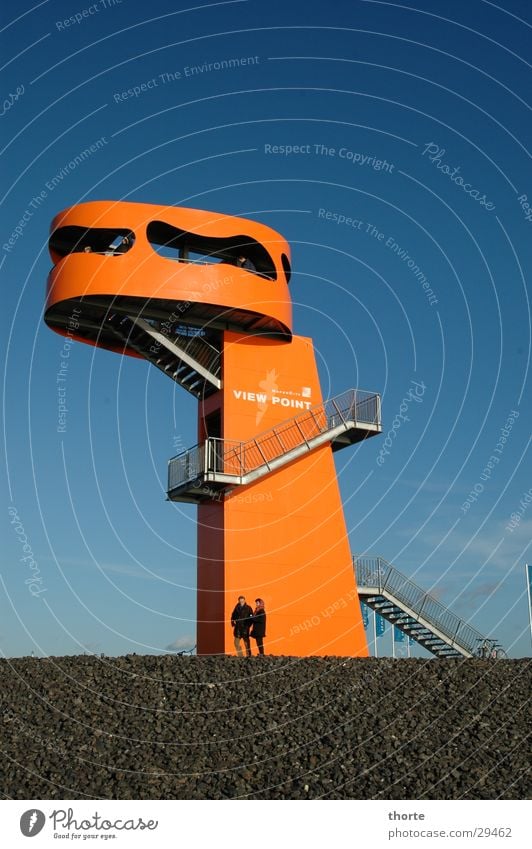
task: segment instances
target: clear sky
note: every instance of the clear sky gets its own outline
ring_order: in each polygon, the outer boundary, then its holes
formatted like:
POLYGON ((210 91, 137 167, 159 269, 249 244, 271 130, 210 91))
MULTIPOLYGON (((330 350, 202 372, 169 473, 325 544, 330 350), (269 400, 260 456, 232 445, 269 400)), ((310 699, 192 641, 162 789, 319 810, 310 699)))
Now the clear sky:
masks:
POLYGON ((42 323, 49 223, 58 210, 83 200, 114 199, 191 206, 257 219, 280 231, 292 245, 295 331, 314 338, 327 397, 353 386, 383 393, 384 434, 336 456, 352 551, 379 553, 483 632, 497 636, 515 657, 530 654, 524 569, 532 528, 532 480, 530 461, 530 274, 532 258, 531 74, 532 10, 527 0, 414 0, 410 2, 237 0, 215 3, 124 0, 19 2, 3 12, 2 151, 2 244, 4 456, 0 649, 4 654, 151 653, 195 644, 195 507, 165 502, 167 458, 195 442, 195 400, 146 363, 75 344, 68 353, 66 432, 58 433, 57 378, 64 341, 42 323), (93 145, 92 153, 72 168, 74 158, 93 145))

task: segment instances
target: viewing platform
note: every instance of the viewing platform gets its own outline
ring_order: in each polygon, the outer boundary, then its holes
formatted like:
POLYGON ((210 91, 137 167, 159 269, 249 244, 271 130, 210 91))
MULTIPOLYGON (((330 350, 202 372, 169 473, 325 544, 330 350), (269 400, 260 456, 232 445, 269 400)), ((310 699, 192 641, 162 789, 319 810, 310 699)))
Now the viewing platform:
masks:
POLYGON ((151 204, 90 202, 74 206, 58 214, 52 222, 49 249, 54 266, 48 277, 45 322, 57 332, 116 352, 138 357, 139 353, 126 340, 119 344, 109 320, 116 316, 132 320, 139 318, 151 323, 154 330, 167 335, 179 324, 204 329, 210 333, 228 330, 290 339, 292 330, 292 307, 288 286, 291 274, 289 245, 281 236, 262 223, 195 209, 156 206, 151 204), (71 328, 73 310, 77 310, 75 335, 71 328))

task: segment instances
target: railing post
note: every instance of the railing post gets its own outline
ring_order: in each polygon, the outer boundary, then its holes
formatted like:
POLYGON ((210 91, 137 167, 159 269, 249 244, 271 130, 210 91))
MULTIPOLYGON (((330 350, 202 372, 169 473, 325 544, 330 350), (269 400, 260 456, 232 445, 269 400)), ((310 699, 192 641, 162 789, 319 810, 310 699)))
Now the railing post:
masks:
POLYGON ((393 567, 389 567, 387 574, 385 574, 385 570, 383 569, 381 564, 385 562, 379 556, 377 559, 377 570, 379 585, 379 590, 381 591, 386 587, 386 583, 392 572, 393 567))
POLYGON ((299 432, 304 442, 307 446, 308 448, 309 444, 308 441, 305 436, 299 424, 299 422, 297 418, 294 421, 299 432))
POLYGON ((221 439, 217 438, 212 438, 214 458, 214 471, 224 473, 225 471, 225 465, 223 457, 223 444, 221 439))
MULTIPOLYGON (((322 426, 316 418, 313 410, 309 408, 309 412, 317 427, 319 434, 325 432, 322 426)), ((328 419, 326 411, 324 404, 321 404, 322 411, 324 415, 326 421, 328 426, 328 419)))
POLYGON ((282 441, 278 433, 277 432, 276 428, 273 428, 272 430, 278 442, 281 447, 283 453, 286 453, 287 450, 282 441))
POLYGON ((343 424, 346 425, 346 421, 335 400, 333 398, 332 400, 332 404, 334 408, 338 414, 343 424))
POLYGON ((253 440, 253 441, 261 456, 264 461, 264 463, 267 467, 269 471, 271 470, 270 466, 259 444, 256 440, 253 440))
POLYGON ((453 637, 452 640, 453 645, 457 643, 457 636, 462 624, 463 623, 459 620, 453 637))
POLYGON ((352 421, 356 423, 357 422, 356 401, 356 390, 352 390, 352 394, 350 402, 349 411, 349 416, 352 421))
POLYGON ((417 615, 420 616, 423 610, 424 606, 426 602, 429 597, 429 593, 425 593, 418 611, 417 615))
POLYGON ((213 455, 211 438, 208 436, 205 442, 204 473, 207 472, 215 471, 213 463, 213 455))

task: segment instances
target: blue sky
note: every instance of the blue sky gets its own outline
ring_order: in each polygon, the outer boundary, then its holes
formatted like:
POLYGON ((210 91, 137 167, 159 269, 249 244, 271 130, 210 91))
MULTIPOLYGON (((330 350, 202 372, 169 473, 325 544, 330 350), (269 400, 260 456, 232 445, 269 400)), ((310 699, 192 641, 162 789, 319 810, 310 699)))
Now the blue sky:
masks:
POLYGON ((57 382, 63 340, 45 327, 42 316, 46 276, 51 265, 46 246, 50 220, 60 209, 82 200, 117 199, 197 207, 254 218, 280 231, 292 244, 295 331, 314 338, 324 392, 328 397, 354 386, 383 393, 384 435, 336 456, 353 553, 379 553, 483 631, 497 636, 515 657, 530 654, 524 569, 532 530, 530 458, 530 308, 528 291, 532 258, 532 171, 529 144, 532 14, 525 0, 395 3, 354 0, 329 4, 249 0, 198 4, 102 0, 88 5, 81 2, 21 3, 3 18, 2 162, 4 178, 2 239, 5 453, 0 649, 5 655, 150 652, 193 645, 195 606, 195 507, 165 502, 166 462, 171 455, 195 442, 195 400, 150 365, 81 345, 72 346, 68 363, 66 432, 57 433, 57 382), (68 163, 92 144, 97 149, 74 169, 68 163), (29 592, 29 576, 39 577, 40 594, 29 592))

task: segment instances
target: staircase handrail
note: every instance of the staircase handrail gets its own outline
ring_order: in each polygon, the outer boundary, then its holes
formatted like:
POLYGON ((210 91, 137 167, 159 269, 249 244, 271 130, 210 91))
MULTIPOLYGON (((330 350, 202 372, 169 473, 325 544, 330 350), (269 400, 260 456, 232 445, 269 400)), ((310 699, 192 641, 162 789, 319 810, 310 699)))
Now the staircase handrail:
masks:
MULTIPOLYGON (((351 389, 304 411, 260 433, 246 441, 238 441, 208 437, 205 441, 185 450, 169 460, 169 469, 173 464, 185 469, 184 455, 190 453, 196 455, 200 447, 205 446, 202 458, 217 457, 217 469, 209 468, 206 464, 201 471, 218 471, 237 476, 242 476, 286 454, 329 430, 342 424, 346 427, 351 423, 381 426, 380 401, 380 394, 356 389, 351 389)), ((198 476, 194 474, 179 481, 184 485, 198 476)))
POLYGON ((483 635, 440 602, 430 593, 425 591, 399 571, 382 557, 364 555, 352 557, 358 586, 374 588, 380 592, 386 591, 401 604, 407 605, 417 618, 422 615, 425 621, 435 626, 454 644, 459 645, 472 655, 476 655, 480 646, 486 639, 483 635))
POLYGON ((170 341, 182 348, 185 353, 197 360, 198 363, 209 370, 216 376, 218 376, 221 368, 221 353, 213 344, 202 337, 186 337, 178 333, 168 337, 170 341))

